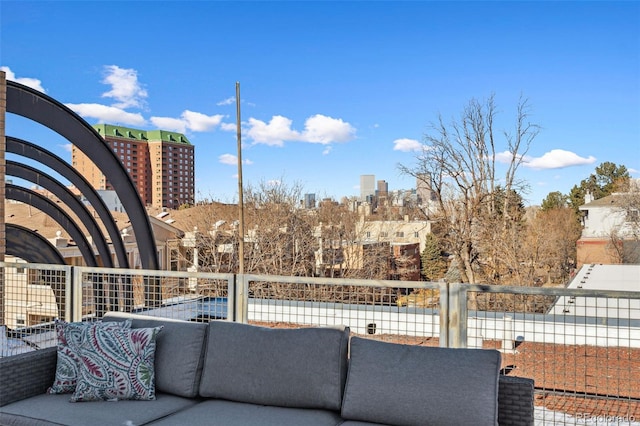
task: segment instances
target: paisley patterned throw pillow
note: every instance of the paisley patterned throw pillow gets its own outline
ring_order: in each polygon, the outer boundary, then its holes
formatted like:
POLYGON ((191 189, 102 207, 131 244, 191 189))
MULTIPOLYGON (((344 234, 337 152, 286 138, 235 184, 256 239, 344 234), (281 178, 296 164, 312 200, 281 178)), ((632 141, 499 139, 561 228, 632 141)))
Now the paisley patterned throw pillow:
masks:
POLYGON ((103 327, 96 327, 88 330, 83 335, 83 339, 79 349, 80 364, 77 384, 70 402, 110 400, 155 400, 155 358, 156 338, 163 326, 151 328, 125 329, 107 329, 103 327))
POLYGON ((55 377, 53 385, 47 391, 47 393, 54 394, 72 393, 75 390, 78 373, 79 359, 77 353, 82 340, 82 336, 90 327, 105 327, 106 329, 119 328, 131 328, 131 320, 128 320, 121 322, 98 322, 94 323, 84 322, 75 322, 71 323, 61 320, 56 320, 55 324, 57 339, 57 360, 55 377))

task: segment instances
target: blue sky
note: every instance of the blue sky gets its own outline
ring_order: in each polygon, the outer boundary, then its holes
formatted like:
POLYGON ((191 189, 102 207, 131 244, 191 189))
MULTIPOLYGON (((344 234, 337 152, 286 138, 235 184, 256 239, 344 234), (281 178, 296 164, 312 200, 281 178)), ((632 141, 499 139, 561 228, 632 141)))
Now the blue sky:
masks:
MULTIPOLYGON (((441 114, 446 120, 457 118, 471 98, 482 100, 494 93, 499 112, 495 133, 512 130, 518 98, 524 95, 532 107, 531 121, 542 127, 518 176, 531 186, 525 198, 528 204, 539 204, 550 191, 566 193, 605 161, 627 166, 633 177, 640 178, 640 2, 394 2, 374 1, 342 2, 93 1, 1 1, 0 65, 10 79, 35 87, 69 106, 91 124, 106 123, 144 129, 162 129, 183 132, 196 147, 196 197, 232 202, 237 194, 235 84, 241 83, 243 181, 254 186, 271 180, 300 185, 308 192, 333 197, 359 195, 359 176, 367 173, 389 182, 389 190, 415 188, 415 180, 398 172, 398 164, 412 165, 430 124, 441 114)), ((7 134, 37 142, 69 161, 71 156, 67 141, 17 116, 7 115, 7 134)), ((503 139, 498 138, 498 151, 507 149, 503 139)))

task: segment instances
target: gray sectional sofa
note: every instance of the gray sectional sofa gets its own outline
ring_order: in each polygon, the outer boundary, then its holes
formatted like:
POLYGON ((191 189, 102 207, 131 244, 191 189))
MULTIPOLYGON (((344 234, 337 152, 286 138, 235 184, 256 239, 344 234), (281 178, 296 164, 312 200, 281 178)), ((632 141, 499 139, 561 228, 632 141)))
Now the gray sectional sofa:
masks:
POLYGON ((500 352, 492 350, 422 347, 382 342, 350 335, 348 328, 307 328, 289 329, 269 328, 223 321, 195 323, 109 312, 103 321, 132 320, 131 328, 164 327, 157 335, 155 350, 155 399, 147 401, 128 400, 85 402, 70 402, 69 394, 47 394, 56 373, 57 350, 50 348, 0 359, 0 425, 137 425, 290 426, 439 425, 533 425, 533 381, 526 379, 500 375, 500 352))

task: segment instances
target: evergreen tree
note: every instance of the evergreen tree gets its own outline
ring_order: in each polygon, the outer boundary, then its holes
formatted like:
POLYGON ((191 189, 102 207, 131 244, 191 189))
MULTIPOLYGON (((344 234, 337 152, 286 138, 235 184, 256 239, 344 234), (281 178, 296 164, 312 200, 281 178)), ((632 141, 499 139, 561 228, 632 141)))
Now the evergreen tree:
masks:
POLYGON ((559 208, 563 208, 568 206, 569 201, 569 197, 565 195, 558 191, 550 192, 544 200, 542 201, 541 208, 542 211, 547 211, 559 208))
POLYGON ((425 244, 425 248, 421 254, 422 268, 422 274, 425 280, 430 281, 436 281, 444 276, 447 269, 446 261, 443 259, 442 252, 438 238, 434 234, 430 233, 426 235, 425 244))
POLYGON ((578 212, 578 208, 585 203, 585 197, 587 193, 590 193, 594 200, 602 198, 616 192, 624 192, 628 191, 630 178, 629 170, 623 165, 618 166, 614 163, 609 162, 605 162, 596 167, 595 172, 586 179, 581 180, 580 185, 574 185, 569 194, 569 202, 576 212, 578 212))

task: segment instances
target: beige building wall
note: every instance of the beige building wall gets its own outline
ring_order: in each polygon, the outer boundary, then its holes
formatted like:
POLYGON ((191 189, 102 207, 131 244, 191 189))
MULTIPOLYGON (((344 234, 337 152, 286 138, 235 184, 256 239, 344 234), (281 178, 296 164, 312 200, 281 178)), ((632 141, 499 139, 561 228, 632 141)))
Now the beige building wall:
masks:
POLYGON ((90 184, 95 190, 106 190, 106 178, 97 166, 79 149, 75 145, 72 148, 72 165, 90 184))
POLYGON ((166 185, 163 178, 163 169, 166 167, 163 160, 164 156, 162 141, 148 141, 149 154, 150 176, 151 194, 151 198, 150 202, 152 206, 160 208, 163 207, 164 197, 164 189, 166 185))

